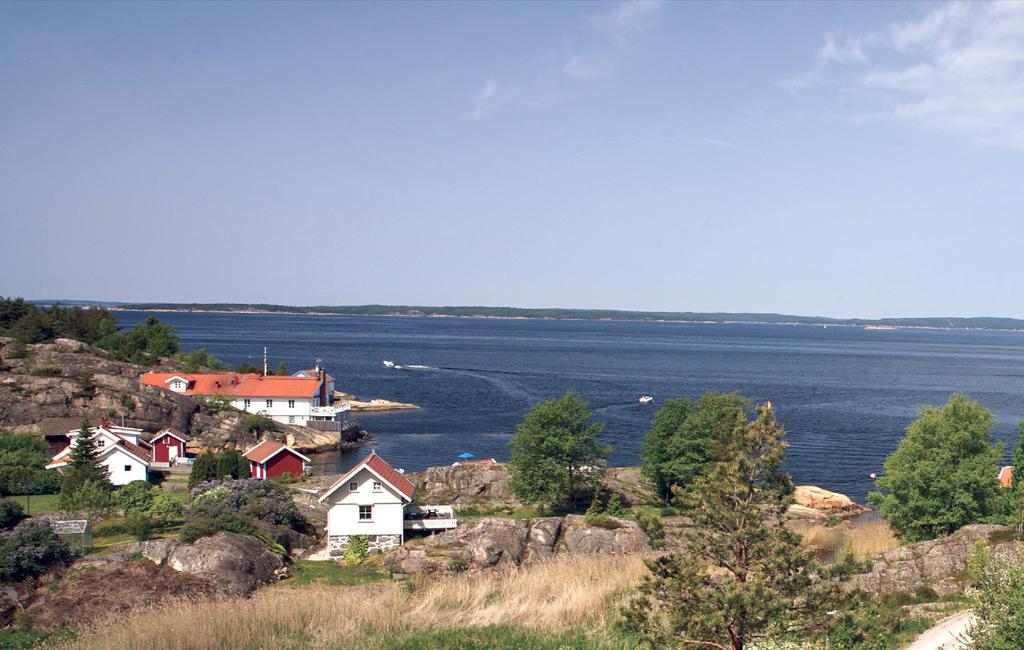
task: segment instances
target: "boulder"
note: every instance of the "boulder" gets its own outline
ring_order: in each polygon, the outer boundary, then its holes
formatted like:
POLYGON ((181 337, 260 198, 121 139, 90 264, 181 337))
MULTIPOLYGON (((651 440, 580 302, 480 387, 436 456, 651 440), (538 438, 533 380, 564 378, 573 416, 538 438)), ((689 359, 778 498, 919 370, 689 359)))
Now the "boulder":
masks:
POLYGON ((227 532, 219 532, 212 536, 200 538, 191 544, 180 544, 173 547, 166 559, 166 564, 175 570, 207 579, 221 594, 245 596, 262 586, 270 584, 282 577, 285 567, 282 558, 269 550, 258 540, 250 536, 227 532))
POLYGON ((648 537, 635 522, 616 518, 611 518, 619 527, 611 528, 587 525, 584 515, 567 515, 564 521, 559 545, 564 552, 575 554, 593 554, 598 553, 616 555, 641 553, 649 549, 648 537))
POLYGON ((988 546, 992 555, 998 557, 1009 555, 1024 547, 1021 542, 1012 540, 1012 527, 981 524, 975 524, 962 528, 950 536, 900 547, 877 555, 872 560, 872 568, 870 572, 854 576, 847 584, 849 589, 860 588, 874 595, 884 595, 902 592, 912 592, 919 588, 930 588, 940 595, 962 592, 968 581, 968 562, 970 554, 977 543, 981 542, 988 546))
POLYGON ((858 504, 847 496, 839 493, 832 492, 816 486, 804 485, 795 487, 794 495, 795 503, 794 508, 801 507, 821 513, 827 517, 848 517, 857 516, 870 510, 858 504))
POLYGON ((558 540, 562 527, 563 519, 559 517, 549 517, 545 518, 538 518, 530 520, 524 562, 541 560, 551 556, 555 553, 555 546, 558 540))
POLYGON ((453 466, 430 467, 422 472, 406 475, 416 485, 420 501, 426 503, 452 503, 458 505, 480 505, 484 506, 517 508, 523 506, 509 488, 507 466, 503 464, 468 464, 453 466))

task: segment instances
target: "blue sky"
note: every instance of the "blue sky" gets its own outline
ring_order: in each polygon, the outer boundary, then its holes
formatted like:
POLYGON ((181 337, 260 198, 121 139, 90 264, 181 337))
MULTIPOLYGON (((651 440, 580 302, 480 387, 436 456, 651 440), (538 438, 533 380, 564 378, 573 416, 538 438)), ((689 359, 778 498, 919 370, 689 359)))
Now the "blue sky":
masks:
POLYGON ((776 312, 841 316, 1024 315, 1024 306, 1013 299, 1024 278, 1018 256, 1024 220, 1024 4, 890 3, 524 3, 104 4, 0 4, 0 295, 128 300, 266 302, 292 304, 461 304, 776 312))

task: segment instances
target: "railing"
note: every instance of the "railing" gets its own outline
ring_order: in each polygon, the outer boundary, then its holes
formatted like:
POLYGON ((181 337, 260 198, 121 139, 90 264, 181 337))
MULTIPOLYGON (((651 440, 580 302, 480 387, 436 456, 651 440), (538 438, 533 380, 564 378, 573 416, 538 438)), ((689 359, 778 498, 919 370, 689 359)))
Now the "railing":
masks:
POLYGON ((310 412, 311 416, 324 417, 333 417, 338 414, 350 411, 352 406, 347 402, 342 402, 329 406, 317 406, 311 407, 310 412))
POLYGON ((403 527, 407 530, 438 530, 455 528, 457 524, 453 505, 428 505, 418 506, 410 505, 405 507, 403 527))

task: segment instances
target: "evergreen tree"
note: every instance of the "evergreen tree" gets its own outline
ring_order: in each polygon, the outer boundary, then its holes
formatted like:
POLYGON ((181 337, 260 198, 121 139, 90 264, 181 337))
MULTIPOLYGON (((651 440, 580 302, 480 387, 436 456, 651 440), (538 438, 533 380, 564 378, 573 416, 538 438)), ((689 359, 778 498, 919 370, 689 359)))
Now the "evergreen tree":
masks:
POLYGON ((1018 441, 1012 457, 1013 471, 1011 488, 1009 497, 1011 506, 1011 517, 1019 533, 1024 533, 1024 420, 1019 425, 1019 432, 1018 441))
POLYGON ((216 478, 219 479, 231 478, 235 479, 244 477, 239 475, 241 453, 233 449, 225 449, 217 455, 216 478))
POLYGON ((80 430, 69 455, 70 462, 64 469, 61 491, 61 495, 75 493, 86 481, 91 481, 108 489, 112 489, 107 468, 99 463, 99 449, 96 441, 89 432, 90 425, 87 418, 83 418, 80 425, 80 430))
POLYGON ((679 501, 694 524, 684 538, 685 550, 647 561, 651 573, 643 582, 639 595, 624 611, 629 626, 639 633, 654 647, 713 647, 722 650, 742 650, 758 639, 782 640, 808 637, 825 628, 831 619, 825 612, 841 609, 843 602, 857 600, 842 591, 838 580, 853 569, 849 560, 826 568, 814 561, 812 553, 801 548, 799 537, 782 526, 783 514, 792 502, 793 485, 781 469, 784 451, 783 432, 770 405, 759 407, 755 421, 747 422, 742 412, 735 412, 733 427, 716 441, 716 461, 683 491, 679 501))
POLYGON ((993 445, 989 431, 993 423, 992 413, 964 395, 956 394, 942 407, 923 407, 920 418, 908 426, 906 435, 885 462, 883 475, 877 479, 878 491, 869 494, 869 502, 878 507, 898 536, 905 541, 919 541, 949 534, 964 526, 1001 511, 1005 503, 997 479, 999 462, 1002 456, 1002 443, 993 445))
POLYGON ((210 480, 217 479, 218 465, 218 458, 212 451, 206 450, 199 454, 193 463, 188 482, 188 487, 190 490, 201 483, 210 480))
POLYGON ((517 432, 510 442, 509 485, 519 498, 528 503, 537 504, 544 508, 560 505, 575 506, 582 499, 589 497, 600 484, 606 464, 604 459, 611 450, 610 446, 600 442, 598 435, 604 427, 599 423, 588 424, 591 414, 585 401, 572 391, 560 399, 552 399, 535 405, 517 427, 517 432))
POLYGON ((237 459, 238 465, 236 477, 240 479, 251 478, 250 461, 243 455, 239 454, 237 459))
POLYGON ((288 376, 288 368, 286 362, 282 360, 279 363, 274 373, 275 375, 280 376, 288 376))

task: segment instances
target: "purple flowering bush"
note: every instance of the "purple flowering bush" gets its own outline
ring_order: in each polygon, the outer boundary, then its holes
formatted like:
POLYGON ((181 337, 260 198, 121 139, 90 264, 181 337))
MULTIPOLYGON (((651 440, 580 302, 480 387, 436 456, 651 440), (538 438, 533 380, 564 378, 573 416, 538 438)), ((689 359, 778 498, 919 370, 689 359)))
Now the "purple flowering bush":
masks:
POLYGON ((299 532, 309 532, 311 525, 295 504, 286 488, 273 482, 255 479, 221 480, 206 481, 196 486, 191 492, 192 502, 185 512, 187 521, 231 521, 237 523, 237 518, 276 525, 285 526, 299 532))

